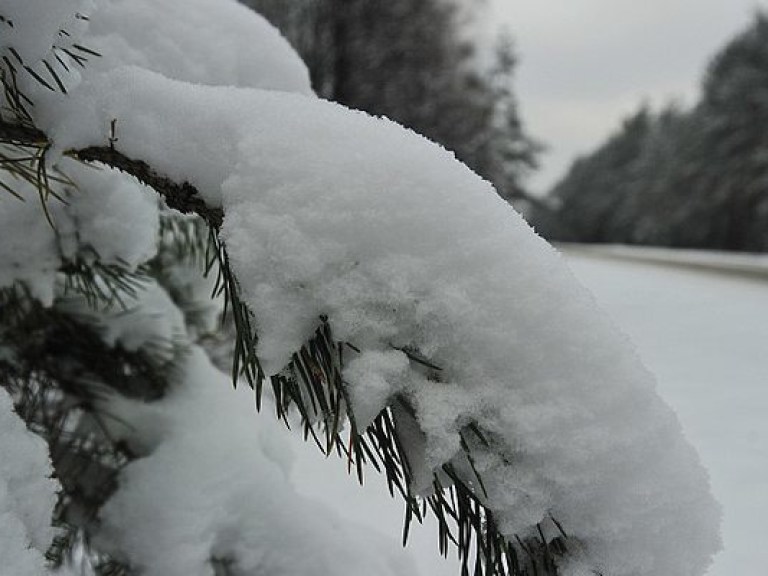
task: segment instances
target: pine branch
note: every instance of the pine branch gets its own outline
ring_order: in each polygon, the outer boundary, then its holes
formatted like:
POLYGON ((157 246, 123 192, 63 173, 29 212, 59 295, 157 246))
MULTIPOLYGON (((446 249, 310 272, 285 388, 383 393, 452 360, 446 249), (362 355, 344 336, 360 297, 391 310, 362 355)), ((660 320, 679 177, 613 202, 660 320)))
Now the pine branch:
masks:
POLYGON ((17 412, 30 430, 44 438, 49 446, 54 473, 62 488, 54 514, 54 523, 64 529, 62 537, 55 540, 47 554, 49 561, 58 566, 67 561, 67 556, 74 550, 85 551, 96 575, 128 576, 134 572, 90 545, 88 537, 100 509, 116 489, 120 471, 138 455, 124 442, 114 436, 112 424, 128 425, 105 409, 105 400, 114 394, 146 402, 160 399, 168 388, 184 350, 180 343, 162 341, 160 346, 173 346, 172 357, 156 354, 157 344, 134 350, 105 343, 98 320, 80 314, 64 300, 47 308, 37 301, 22 283, 0 289, 0 347, 5 352, 0 359, 0 385, 11 394, 17 412))
MULTIPOLYGON (((446 463, 433 476, 433 493, 424 499, 413 494, 413 476, 407 447, 402 444, 400 424, 404 418, 414 418, 415 414, 406 397, 398 396, 391 399, 388 405, 365 430, 359 429, 352 412, 346 383, 342 376, 346 356, 360 352, 351 343, 335 341, 327 318, 321 317, 319 326, 312 338, 294 355, 290 364, 279 374, 271 378, 278 417, 288 424, 291 406, 300 414, 305 441, 310 438, 327 456, 334 452, 346 460, 350 473, 354 468, 359 482, 363 483, 365 466, 370 465, 378 472, 385 475, 391 496, 398 494, 406 502, 402 542, 406 544, 413 518, 422 523, 428 507, 438 522, 438 543, 441 554, 447 557, 451 544, 456 548, 462 565, 461 575, 478 574, 500 576, 558 576, 558 559, 579 544, 567 536, 560 523, 554 518, 547 519, 547 532, 556 532, 558 536, 547 538, 541 524, 537 525, 535 536, 507 538, 500 530, 492 511, 485 505, 485 488, 474 464, 474 456, 485 451, 504 454, 503 443, 471 421, 460 432, 464 458, 446 463), (350 432, 345 439, 342 413, 348 417, 350 432)), ((406 355, 416 365, 439 371, 439 367, 415 350, 407 349, 406 355)))
POLYGON ((144 184, 154 189, 162 196, 169 207, 184 213, 194 213, 200 216, 213 228, 219 230, 223 221, 223 211, 218 208, 212 208, 205 204, 196 188, 189 182, 177 183, 165 176, 159 174, 144 161, 132 159, 111 147, 103 146, 70 151, 66 153, 84 162, 98 162, 119 170, 132 176, 144 184))
POLYGON ((34 147, 41 147, 47 145, 49 140, 46 134, 35 127, 30 125, 14 122, 10 122, 0 119, 0 140, 4 143, 34 147))
MULTIPOLYGON (((223 213, 221 209, 207 206, 196 188, 188 182, 178 183, 158 173, 144 161, 133 159, 118 151, 112 146, 93 146, 78 150, 68 150, 66 154, 84 162, 97 162, 127 173, 146 185, 156 190, 164 199, 168 206, 181 212, 198 214, 213 228, 219 230, 223 221, 223 213)), ((51 146, 51 141, 46 134, 33 126, 17 122, 11 122, 0 118, 0 143, 46 150, 51 146)))
MULTIPOLYGON (((362 484, 364 466, 369 463, 385 475, 391 495, 397 491, 406 503, 403 537, 405 542, 413 517, 422 522, 428 506, 437 519, 440 552, 446 556, 451 543, 457 548, 462 565, 462 575, 469 575, 469 564, 474 562, 473 573, 500 576, 558 575, 557 559, 579 543, 566 537, 562 527, 552 518, 561 535, 548 540, 539 524, 537 536, 507 538, 499 529, 493 514, 485 504, 485 488, 475 467, 473 454, 489 451, 504 454, 503 443, 495 443, 492 436, 471 423, 462 433, 463 459, 445 463, 440 471, 434 474, 432 495, 422 500, 413 493, 413 476, 407 448, 401 443, 397 412, 414 415, 405 398, 394 398, 365 431, 358 428, 343 377, 344 355, 357 352, 355 345, 334 340, 327 318, 321 317, 319 327, 312 338, 294 355, 290 364, 280 373, 270 377, 278 418, 289 424, 291 408, 295 408, 300 415, 305 439, 311 438, 325 454, 335 452, 346 459, 350 472, 353 468, 362 484), (349 422, 349 437, 342 435, 345 421, 349 422)), ((261 397, 267 377, 261 368, 256 351, 257 336, 253 328, 253 314, 240 297, 240 287, 230 267, 225 248, 217 235, 223 221, 223 210, 206 206, 197 188, 187 182, 180 184, 158 173, 146 162, 130 158, 115 149, 111 141, 109 146, 70 150, 67 154, 83 162, 98 162, 130 174, 162 195, 169 206, 182 212, 198 214, 208 223, 211 235, 208 268, 219 265, 218 293, 222 293, 236 326, 233 380, 244 377, 255 391, 257 408, 261 406, 261 397)), ((0 143, 48 148, 50 142, 46 135, 33 128, 11 124, 0 120, 0 143)), ((414 349, 402 348, 407 357, 420 368, 440 372, 440 367, 414 349)))

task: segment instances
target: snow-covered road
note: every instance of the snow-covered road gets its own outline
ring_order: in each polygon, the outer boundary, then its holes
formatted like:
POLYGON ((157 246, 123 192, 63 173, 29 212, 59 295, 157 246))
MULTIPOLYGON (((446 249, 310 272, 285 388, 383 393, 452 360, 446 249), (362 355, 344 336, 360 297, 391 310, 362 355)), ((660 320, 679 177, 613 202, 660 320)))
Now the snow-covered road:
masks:
MULTIPOLYGON (((600 305, 631 338, 649 369, 657 376, 661 395, 677 410, 684 429, 710 472, 713 489, 724 508, 724 548, 707 576, 748 576, 764 574, 768 563, 768 547, 763 543, 768 515, 768 279, 753 275, 717 272, 717 263, 723 260, 722 254, 710 257, 714 270, 646 262, 575 251, 566 255, 577 278, 593 291, 600 305)), ((401 526, 402 504, 388 497, 384 482, 372 475, 366 489, 359 489, 351 478, 345 477, 343 464, 324 462, 309 449, 297 459, 294 476, 300 490, 345 511, 352 521, 378 527, 382 533, 395 537, 401 526)), ((455 561, 445 561, 437 556, 435 531, 430 527, 412 530, 410 550, 423 576, 452 576, 458 573, 455 561)), ((685 254, 669 253, 670 259, 685 259, 685 254)), ((686 535, 673 535, 684 544, 686 535)))
POLYGON ((688 437, 698 449, 705 466, 709 469, 714 493, 724 507, 723 527, 724 547, 709 572, 709 576, 764 575, 768 561, 768 549, 764 542, 768 512, 768 279, 642 263, 607 259, 597 255, 574 254, 568 258, 575 275, 591 289, 600 304, 635 343, 646 365, 657 376, 660 394, 676 409, 688 437))

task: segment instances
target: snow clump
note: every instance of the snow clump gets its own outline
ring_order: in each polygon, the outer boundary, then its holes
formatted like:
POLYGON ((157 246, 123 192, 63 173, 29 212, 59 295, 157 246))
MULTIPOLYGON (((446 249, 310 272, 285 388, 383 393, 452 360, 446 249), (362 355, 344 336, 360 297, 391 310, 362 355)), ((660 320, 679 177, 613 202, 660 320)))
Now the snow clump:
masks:
POLYGON ((55 532, 51 527, 51 519, 56 499, 57 482, 49 478, 52 472, 46 443, 40 438, 27 430, 22 420, 14 413, 11 398, 4 389, 0 388, 0 484, 0 562, 4 573, 16 576, 40 576, 47 574, 44 555, 51 543, 55 532))

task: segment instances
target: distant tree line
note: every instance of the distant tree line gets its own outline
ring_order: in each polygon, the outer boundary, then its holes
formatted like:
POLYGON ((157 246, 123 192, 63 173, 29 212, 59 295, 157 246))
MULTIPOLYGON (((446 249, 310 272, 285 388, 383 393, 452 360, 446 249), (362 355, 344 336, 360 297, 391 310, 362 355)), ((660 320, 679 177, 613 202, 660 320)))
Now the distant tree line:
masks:
POLYGON ((460 18, 470 16, 473 9, 482 9, 482 0, 462 4, 462 11, 450 0, 240 0, 266 16, 292 43, 309 67, 314 89, 319 96, 376 115, 386 116, 443 145, 474 170, 495 185, 500 195, 509 201, 527 198, 522 181, 525 174, 536 166, 536 157, 540 147, 524 132, 512 83, 516 60, 511 42, 504 36, 499 38, 492 62, 479 62, 473 42, 462 33, 460 18))
POLYGON ((688 111, 671 106, 657 114, 644 107, 624 121, 620 129, 595 151, 575 161, 563 179, 555 185, 548 198, 555 212, 536 210, 532 221, 542 234, 553 240, 638 244, 768 252, 768 15, 759 12, 752 24, 714 57, 705 73, 699 102, 688 111))

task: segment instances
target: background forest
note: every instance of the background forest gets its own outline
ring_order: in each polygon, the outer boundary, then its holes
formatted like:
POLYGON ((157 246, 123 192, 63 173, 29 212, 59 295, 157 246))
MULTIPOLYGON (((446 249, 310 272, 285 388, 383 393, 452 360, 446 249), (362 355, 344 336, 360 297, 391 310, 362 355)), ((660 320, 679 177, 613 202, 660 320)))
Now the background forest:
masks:
POLYGON ((730 42, 713 58, 704 75, 699 102, 688 110, 672 105, 656 113, 644 106, 626 120, 614 135, 592 152, 576 160, 567 173, 548 194, 546 207, 538 206, 530 217, 535 226, 547 239, 564 241, 615 243, 761 252, 768 250, 768 122, 768 16, 759 12, 750 26, 730 42))
POLYGON ((511 38, 505 33, 487 38, 472 32, 473 24, 489 8, 484 0, 459 3, 443 0, 373 2, 366 0, 298 0, 288 3, 277 0, 242 0, 264 15, 284 33, 308 66, 313 87, 319 96, 377 115, 386 116, 444 146, 456 154, 457 158, 491 182, 501 196, 509 201, 532 200, 525 192, 524 176, 536 167, 536 157, 542 148, 524 129, 514 90, 515 55, 511 38))

